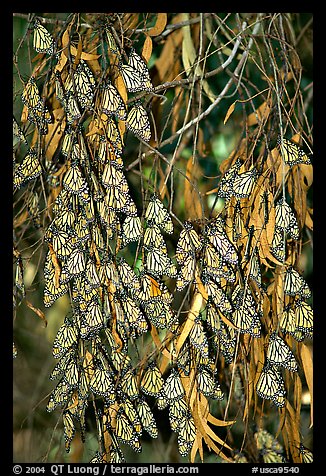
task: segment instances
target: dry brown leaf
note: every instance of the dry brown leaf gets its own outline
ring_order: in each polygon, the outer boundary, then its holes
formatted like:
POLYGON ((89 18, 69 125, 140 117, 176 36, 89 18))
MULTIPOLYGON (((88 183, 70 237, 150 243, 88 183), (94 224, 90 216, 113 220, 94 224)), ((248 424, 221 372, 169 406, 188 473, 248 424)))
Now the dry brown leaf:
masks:
MULTIPOLYGON (((289 401, 287 399, 286 408, 286 413, 284 429, 287 431, 288 447, 290 451, 294 462, 296 463, 300 463, 300 456, 297 449, 298 444, 301 440, 300 433, 300 420, 298 420, 295 412, 289 401)), ((282 431, 283 437, 284 435, 283 429, 282 431)))
POLYGON ((148 31, 148 35, 151 36, 156 36, 160 35, 163 31, 166 25, 167 21, 167 14, 165 13, 158 13, 156 21, 154 26, 148 31))
POLYGON ((223 122, 224 124, 224 126, 233 112, 234 112, 235 106, 238 101, 237 99, 236 101, 231 104, 230 107, 229 107, 223 122))
MULTIPOLYGON (((159 76, 160 82, 172 81, 172 80, 176 79, 179 74, 181 67, 180 61, 176 59, 180 56, 176 53, 182 41, 183 37, 183 33, 181 28, 173 31, 167 38, 164 45, 160 55, 155 63, 159 76)), ((182 19, 182 13, 178 13, 180 14, 175 15, 172 21, 172 24, 179 23, 182 19)))
POLYGON ((310 416, 310 429, 313 425, 313 362, 312 349, 303 343, 302 345, 300 354, 301 358, 305 377, 309 391, 310 395, 310 411, 311 409, 310 416))
POLYGON ((306 214, 305 223, 305 224, 309 229, 313 230, 313 222, 312 217, 310 213, 310 211, 307 206, 306 214))
POLYGON ((185 180, 184 196, 185 202, 185 208, 187 219, 192 220, 202 218, 203 214, 203 210, 201 200, 200 200, 198 191, 195 189, 194 185, 196 185, 199 178, 202 174, 201 169, 197 161, 190 157, 187 162, 186 175, 189 180, 185 180))
POLYGON ((135 28, 137 26, 139 18, 139 13, 130 13, 128 17, 128 14, 127 14, 123 16, 123 29, 126 33, 127 30, 135 28))
POLYGON ((178 355, 182 346, 194 324, 194 320, 199 314, 200 310, 202 306, 203 298, 201 294, 197 292, 195 296, 194 296, 190 310, 189 310, 186 322, 185 322, 181 333, 177 341, 175 346, 177 355, 178 355))
POLYGON ((152 49, 153 45, 152 40, 150 36, 146 35, 146 37, 142 50, 142 56, 146 62, 147 64, 152 54, 152 49))
POLYGON ((260 122, 265 121, 268 119, 271 109, 271 101, 266 100, 262 103, 253 113, 249 114, 248 118, 247 119, 247 125, 250 126, 258 124, 258 120, 260 122))

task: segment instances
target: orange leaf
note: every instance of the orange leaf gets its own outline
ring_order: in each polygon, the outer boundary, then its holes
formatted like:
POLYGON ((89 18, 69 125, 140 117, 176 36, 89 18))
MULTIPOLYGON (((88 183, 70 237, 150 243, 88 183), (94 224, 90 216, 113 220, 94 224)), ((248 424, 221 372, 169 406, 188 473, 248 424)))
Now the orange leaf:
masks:
POLYGON ((203 299, 201 294, 197 293, 194 297, 192 303, 191 309, 189 310, 187 318, 180 336, 179 337, 176 344, 176 350, 177 354, 178 354, 183 344, 192 328, 194 324, 194 320, 199 314, 202 304, 203 299))
POLYGON ((147 64, 152 54, 152 46, 153 48, 152 40, 150 36, 146 35, 146 38, 143 47, 142 52, 142 56, 146 62, 147 64))
POLYGON ((158 14, 155 25, 148 31, 148 35, 151 36, 156 36, 160 35, 163 31, 166 25, 167 21, 167 14, 165 13, 158 13, 158 14))
POLYGON ((269 115, 271 110, 271 106, 270 101, 264 101, 255 111, 248 116, 247 121, 248 126, 256 125, 257 123, 265 120, 266 121, 269 115))
POLYGON ((236 101, 232 103, 230 107, 229 107, 223 122, 224 124, 225 125, 228 120, 230 116, 233 112, 235 108, 235 106, 238 101, 236 99, 236 101))
POLYGON ((185 181, 184 197, 185 199, 185 209, 187 214, 187 218, 192 220, 202 218, 203 214, 202 204, 199 197, 199 193, 195 187, 198 179, 201 173, 201 170, 199 165, 191 156, 187 163, 186 175, 189 180, 185 181))

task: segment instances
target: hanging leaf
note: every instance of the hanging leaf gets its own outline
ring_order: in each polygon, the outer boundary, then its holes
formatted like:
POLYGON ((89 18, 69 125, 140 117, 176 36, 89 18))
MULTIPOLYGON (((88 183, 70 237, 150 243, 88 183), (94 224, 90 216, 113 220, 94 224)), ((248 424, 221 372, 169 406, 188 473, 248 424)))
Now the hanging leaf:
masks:
POLYGON ((185 187, 184 191, 185 207, 187 215, 187 219, 193 220, 195 219, 202 218, 203 214, 203 210, 201 201, 197 189, 198 180, 202 174, 201 169, 197 161, 190 157, 187 162, 186 177, 187 175, 188 180, 185 180, 185 187))
POLYGON ((151 36, 156 36, 160 35, 163 31, 166 25, 167 21, 167 14, 165 13, 158 13, 157 16, 157 18, 154 26, 148 31, 148 35, 151 36))

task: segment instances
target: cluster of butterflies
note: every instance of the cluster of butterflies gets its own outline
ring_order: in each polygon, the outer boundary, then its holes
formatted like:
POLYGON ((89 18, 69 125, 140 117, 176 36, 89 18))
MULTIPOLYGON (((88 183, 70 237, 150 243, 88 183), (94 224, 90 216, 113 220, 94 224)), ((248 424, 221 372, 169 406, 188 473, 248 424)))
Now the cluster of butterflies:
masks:
MULTIPOLYGON (((63 83, 61 71, 57 70, 55 76, 57 97, 62 103, 66 112, 68 126, 82 117, 83 111, 94 107, 96 89, 96 81, 90 68, 84 60, 80 60, 77 66, 73 67, 63 83)), ((119 132, 111 116, 116 116, 120 121, 125 121, 126 127, 141 139, 148 142, 151 136, 150 122, 146 111, 140 100, 134 100, 128 112, 126 106, 115 86, 108 80, 98 88, 99 92, 100 111, 109 117, 107 128, 116 129, 115 135, 119 136, 119 132)), ((132 93, 145 91, 150 93, 154 90, 146 62, 133 48, 128 58, 128 62, 124 64, 122 55, 108 26, 106 28, 108 50, 116 56, 118 60, 117 66, 122 77, 127 91, 132 93)), ((27 105, 29 113, 28 119, 39 127, 41 133, 46 133, 46 126, 44 122, 51 122, 51 117, 40 98, 34 78, 31 78, 25 88, 23 95, 23 102, 27 105), (43 123, 39 120, 42 113, 43 123)), ((36 17, 33 27, 34 32, 33 41, 33 47, 37 52, 55 55, 55 43, 53 37, 36 17)))
MULTIPOLYGON (((48 249, 44 265, 44 306, 49 307, 60 297, 68 293, 71 301, 71 311, 59 329, 53 345, 53 355, 58 361, 49 378, 59 380, 49 399, 47 411, 62 407, 66 451, 69 451, 78 426, 84 439, 86 424, 86 410, 91 399, 96 401, 99 449, 92 462, 124 462, 120 443, 128 444, 137 452, 141 451, 141 435, 144 430, 154 439, 159 435, 149 397, 153 397, 159 409, 168 408, 170 427, 177 435, 179 453, 188 456, 196 437, 196 427, 180 376, 190 376, 195 364, 194 388, 206 398, 221 400, 225 397, 217 377, 216 360, 220 352, 226 363, 234 362, 239 332, 258 339, 262 334, 262 297, 266 295, 257 248, 246 250, 247 262, 243 264, 236 243, 243 230, 240 205, 234 223, 232 241, 226 231, 227 224, 222 215, 205 222, 185 222, 176 245, 175 261, 170 257, 166 235, 173 235, 173 223, 170 214, 156 193, 149 198, 141 220, 124 174, 123 143, 116 121, 125 121, 126 127, 142 140, 150 141, 151 133, 147 112, 140 101, 134 101, 128 111, 125 103, 110 79, 99 85, 86 61, 80 59, 79 64, 54 73, 55 95, 65 111, 66 127, 60 151, 65 160, 59 190, 51 206, 53 218, 44 236, 48 249), (144 365, 131 347, 138 338, 155 329, 168 331, 178 338, 180 317, 172 308, 173 296, 164 279, 175 280, 177 293, 190 288, 204 297, 205 307, 195 316, 193 326, 169 369, 162 375, 157 355, 144 365), (81 122, 86 111, 92 111, 98 104, 102 122, 97 133, 85 137, 81 122), (137 243, 141 256, 136 267, 129 264, 123 256, 123 250, 131 243, 137 243)), ((281 370, 298 371, 294 353, 284 339, 287 333, 298 341, 313 337, 312 309, 308 303, 311 293, 304 279, 293 266, 284 266, 284 294, 287 303, 278 328, 270 332, 264 367, 256 383, 256 394, 280 407, 285 405, 285 390, 281 370)), ((145 61, 132 49, 126 64, 108 27, 106 31, 108 48, 118 59, 118 68, 128 92, 153 92, 153 87, 145 61)), ((275 206, 275 233, 270 252, 281 262, 286 262, 286 235, 297 241, 300 234, 295 214, 283 198, 275 206)), ((221 180, 218 195, 227 200, 249 198, 260 172, 254 167, 240 174, 242 162, 238 159, 221 180)), ((40 134, 46 134, 51 115, 38 90, 35 77, 31 77, 21 95, 30 120, 38 129, 40 134)), ((41 175, 45 169, 35 148, 30 148, 23 161, 14 167, 14 191, 41 175)), ((48 30, 35 19, 33 45, 37 52, 55 55, 55 43, 48 30)), ((311 162, 297 145, 284 139, 279 144, 283 160, 290 166, 311 162)), ((280 457, 281 449, 259 443, 263 459, 280 457)), ((17 260, 16 288, 24 292, 22 264, 17 260)), ((14 137, 29 147, 23 132, 14 119, 14 137)), ((28 206, 31 214, 37 216, 37 196, 33 192, 28 206)))

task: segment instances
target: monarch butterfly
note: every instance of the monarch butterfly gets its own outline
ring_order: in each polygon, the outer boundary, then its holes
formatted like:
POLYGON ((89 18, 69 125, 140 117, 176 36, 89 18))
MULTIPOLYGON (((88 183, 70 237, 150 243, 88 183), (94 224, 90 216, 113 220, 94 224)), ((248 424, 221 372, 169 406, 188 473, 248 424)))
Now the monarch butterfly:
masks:
POLYGON ((68 208, 59 212, 55 217, 52 222, 52 226, 53 225, 58 229, 60 229, 67 232, 72 228, 76 219, 76 213, 72 210, 68 208))
POLYGON ((70 347, 64 354, 60 359, 51 372, 49 378, 51 380, 55 380, 61 376, 62 376, 69 361, 75 356, 76 348, 72 347, 70 347))
POLYGON ((124 258, 120 257, 117 261, 117 269, 121 280, 124 286, 130 290, 132 292, 138 292, 140 289, 140 282, 138 277, 134 271, 124 258))
POLYGON ((270 364, 278 366, 282 366, 291 371, 297 371, 298 369, 297 363, 294 356, 292 352, 288 346, 283 339, 278 336, 274 330, 270 336, 266 358, 270 364))
POLYGON ((66 267, 67 265, 67 271, 70 275, 71 276, 77 276, 83 273, 85 270, 86 265, 84 252, 81 250, 77 248, 75 248, 70 255, 67 260, 66 267))
POLYGON ((300 147, 299 145, 286 138, 283 137, 283 141, 280 134, 277 139, 277 144, 280 150, 283 160, 285 164, 291 167, 298 164, 311 164, 310 160, 306 154, 300 147))
POLYGON ((116 371, 120 373, 124 373, 126 371, 130 368, 131 368, 131 361, 130 357, 126 354, 122 352, 114 351, 112 351, 111 356, 112 362, 114 367, 116 371))
POLYGON ((66 81, 65 86, 66 93, 76 94, 78 102, 83 108, 91 106, 93 99, 95 87, 95 80, 93 74, 91 70, 85 62, 82 59, 77 66, 75 71, 68 76, 66 81))
POLYGON ((263 459, 263 462, 267 464, 274 463, 285 463, 286 461, 284 457, 279 453, 273 450, 268 449, 264 448, 260 452, 263 459))
POLYGON ((269 449, 273 450, 277 452, 282 452, 283 448, 281 444, 267 431, 263 429, 259 429, 255 434, 254 432, 254 438, 256 442, 257 448, 258 450, 269 449))
POLYGON ((310 305, 303 301, 297 301, 295 305, 295 321, 296 331, 293 335, 298 341, 303 340, 304 337, 312 338, 313 328, 313 311, 310 305), (300 335, 302 337, 300 340, 300 335))
POLYGON ((282 263, 284 263, 286 256, 286 240, 285 231, 281 228, 275 227, 273 238, 270 250, 273 255, 276 259, 282 263))
POLYGON ((95 301, 90 301, 85 312, 83 313, 82 317, 81 334, 80 334, 82 338, 88 338, 89 336, 93 336, 97 334, 99 330, 106 326, 106 320, 101 309, 99 304, 95 301))
POLYGON ((54 41, 52 36, 45 27, 41 24, 37 17, 34 21, 34 27, 33 46, 35 50, 39 53, 46 53, 50 55, 54 53, 54 41))
POLYGON ((124 412, 123 408, 120 407, 117 413, 116 419, 116 423, 115 434, 118 440, 131 446, 133 450, 137 452, 141 452, 142 448, 137 434, 133 426, 132 422, 124 412))
POLYGON ((153 88, 150 78, 149 72, 146 64, 142 57, 140 56, 133 50, 129 57, 128 64, 123 64, 120 60, 118 66, 122 75, 125 85, 128 91, 133 92, 146 91, 151 92, 153 88))
POLYGON ((155 276, 160 276, 164 275, 168 276, 172 278, 177 275, 177 269, 176 267, 167 254, 161 252, 163 251, 159 249, 152 248, 147 254, 146 265, 147 271, 155 276))
POLYGON ((65 101, 64 106, 66 113, 67 124, 70 125, 79 120, 81 116, 81 113, 76 99, 71 91, 68 91, 65 96, 65 101))
POLYGON ((131 399, 129 400, 134 400, 139 397, 138 384, 137 375, 136 375, 134 370, 130 369, 122 376, 120 382, 121 388, 125 395, 126 395, 131 399))
POLYGON ((68 292, 68 286, 65 282, 56 287, 55 282, 55 271, 53 268, 45 277, 45 283, 43 300, 45 307, 50 307, 58 298, 62 296, 68 292))
POLYGON ((15 343, 13 341, 13 359, 14 359, 16 358, 18 353, 17 350, 15 343))
POLYGON ((183 228, 180 233, 176 248, 176 258, 179 265, 183 264, 189 255, 190 253, 194 253, 202 248, 202 243, 197 233, 194 229, 190 221, 186 221, 183 228))
POLYGON ((232 243, 229 240, 225 232, 215 224, 210 224, 206 226, 205 230, 205 234, 208 238, 211 244, 212 244, 223 259, 224 260, 232 264, 238 264, 238 255, 236 250, 232 243))
POLYGON ((220 309, 222 313, 230 313, 233 311, 233 307, 230 301, 227 296, 219 286, 208 276, 203 272, 202 275, 202 281, 205 289, 211 302, 220 309))
POLYGON ((302 443, 300 443, 299 450, 299 452, 302 458, 302 462, 305 463, 313 463, 313 453, 308 449, 304 447, 302 443))
POLYGON ((188 412, 188 407, 186 402, 184 398, 181 399, 173 401, 169 404, 169 420, 171 428, 173 431, 177 432, 180 426, 182 418, 186 416, 188 412))
POLYGON ((127 295, 121 302, 123 308, 125 313, 126 318, 130 326, 136 329, 139 333, 143 333, 148 330, 148 326, 145 318, 138 305, 130 298, 127 295))
POLYGON ((139 138, 147 142, 151 139, 151 132, 149 119, 147 113, 145 109, 140 101, 135 101, 134 105, 131 108, 128 113, 126 121, 126 127, 131 131, 139 138))
POLYGON ((164 239, 160 231, 159 227, 155 224, 153 220, 148 220, 147 225, 147 227, 144 234, 144 238, 143 241, 145 249, 149 250, 153 248, 153 247, 159 249, 162 253, 167 254, 167 250, 164 239))
POLYGON ((259 259, 258 248, 256 247, 253 254, 250 257, 249 270, 248 277, 255 281, 259 288, 263 287, 262 286, 262 279, 260 266, 259 259))
POLYGON ((127 245, 128 243, 140 240, 142 236, 142 227, 140 218, 137 216, 127 216, 122 226, 122 245, 123 247, 127 245))
POLYGON ((238 172, 233 182, 232 190, 231 194, 238 198, 248 198, 251 193, 254 187, 258 174, 257 170, 254 167, 250 170, 239 174, 238 172))
POLYGON ((15 169, 14 182, 14 186, 16 189, 18 188, 27 181, 34 179, 42 174, 42 168, 39 160, 38 155, 35 149, 30 149, 28 153, 23 160, 15 169))
POLYGON ((266 365, 262 370, 256 385, 256 391, 259 396, 264 399, 269 399, 273 401, 276 406, 281 407, 285 406, 285 393, 284 384, 283 380, 279 371, 272 366, 266 365))
POLYGON ((77 245, 81 245, 81 244, 90 240, 90 232, 87 221, 81 213, 80 212, 77 216, 72 230, 73 234, 72 242, 77 245))
POLYGON ((139 92, 145 90, 143 85, 144 85, 143 79, 140 73, 131 66, 128 64, 124 64, 120 61, 119 60, 118 66, 127 90, 130 92, 139 92))
POLYGON ((153 89, 149 72, 147 65, 143 58, 139 55, 137 54, 135 50, 132 50, 129 57, 128 62, 129 65, 135 70, 140 73, 142 80, 143 86, 143 90, 145 90, 151 92, 153 89))
POLYGON ((165 409, 169 404, 168 400, 164 394, 162 390, 159 396, 158 396, 156 401, 158 409, 161 410, 165 409))
POLYGON ((307 299, 311 297, 311 292, 306 282, 302 276, 291 266, 289 266, 286 271, 284 282, 284 293, 291 296, 299 295, 302 298, 307 299))
POLYGON ((232 315, 232 320, 235 326, 239 329, 241 333, 248 333, 254 337, 259 337, 261 330, 261 325, 258 314, 256 310, 256 305, 252 295, 249 288, 244 289, 239 285, 235 287, 235 288, 232 294, 232 301, 234 305, 235 309, 234 313, 232 315))
POLYGON ((102 176, 102 183, 107 187, 116 187, 120 191, 124 193, 128 193, 129 187, 126 179, 122 171, 120 170, 110 162, 105 165, 102 176))
POLYGON ((296 320, 295 311, 291 305, 289 305, 284 308, 282 315, 280 319, 280 329, 284 332, 286 332, 292 335, 295 335, 296 331, 296 320))
POLYGON ((22 130, 15 118, 14 116, 13 119, 13 135, 28 146, 28 143, 22 130))
POLYGON ((66 354, 68 350, 76 345, 78 341, 78 330, 76 326, 72 323, 67 320, 61 326, 58 331, 53 343, 53 348, 52 353, 54 358, 58 359, 62 357, 66 354))
POLYGON ((120 407, 124 412, 127 417, 131 423, 137 435, 141 436, 142 432, 142 427, 140 419, 137 411, 133 404, 129 399, 125 399, 120 405, 120 407))
POLYGON ((169 234, 173 234, 173 223, 171 218, 167 210, 156 194, 153 194, 149 202, 145 212, 145 218, 147 221, 152 220, 162 229, 169 234))
POLYGON ((67 410, 63 412, 63 422, 64 430, 65 446, 66 452, 70 452, 70 446, 75 434, 76 429, 75 426, 73 418, 71 412, 67 410))
POLYGON ((66 364, 64 371, 63 377, 64 381, 66 381, 69 387, 74 388, 78 386, 79 380, 79 370, 76 358, 73 355, 68 361, 66 364))
POLYGON ((174 315, 173 311, 169 305, 162 300, 158 300, 154 301, 144 302, 144 309, 148 318, 154 326, 161 329, 170 328, 173 323, 174 315))
POLYGON ((157 438, 158 436, 158 431, 154 416, 148 404, 145 400, 141 399, 137 405, 137 411, 139 415, 140 420, 143 427, 152 438, 157 438))
POLYGON ((53 249, 60 259, 68 256, 72 253, 73 249, 73 245, 71 241, 71 238, 67 232, 58 229, 54 227, 52 229, 53 238, 52 236, 52 243, 53 249))
POLYGON ((244 226, 243 221, 240 204, 241 203, 237 202, 234 209, 233 219, 232 230, 232 238, 234 243, 238 243, 237 242, 241 237, 242 239, 242 231, 244 226))
POLYGON ((99 221, 106 227, 106 230, 108 239, 111 239, 116 228, 117 221, 118 219, 116 215, 115 210, 111 209, 110 208, 104 201, 97 203, 97 208, 99 221))
POLYGON ((35 81, 34 77, 31 77, 25 86, 24 90, 21 97, 23 104, 33 111, 35 115, 38 112, 42 112, 44 108, 44 105, 39 93, 39 91, 35 81))
POLYGON ((204 358, 208 358, 208 340, 205 332, 203 326, 202 321, 200 317, 196 317, 198 318, 195 318, 194 323, 188 335, 190 344, 196 349, 197 349, 204 358))
POLYGON ((205 368, 201 367, 200 366, 197 370, 196 377, 197 384, 199 392, 200 392, 207 397, 212 397, 214 394, 215 388, 215 384, 214 380, 212 376, 205 368))
POLYGON ((62 182, 65 189, 72 193, 77 195, 81 195, 88 190, 88 186, 86 181, 82 175, 81 171, 77 165, 71 165, 69 169, 65 174, 62 182))
POLYGON ((51 393, 46 409, 49 412, 53 411, 56 407, 60 405, 61 406, 65 404, 71 396, 73 389, 72 390, 62 378, 55 388, 51 393))
POLYGON ((115 403, 115 389, 113 381, 111 376, 111 372, 108 370, 94 369, 93 374, 90 380, 89 385, 90 390, 95 394, 103 396, 114 401, 111 403, 115 403))
POLYGON ((289 206, 284 197, 283 197, 275 204, 275 226, 285 230, 294 240, 299 240, 300 233, 296 217, 290 206, 289 206))
POLYGON ((141 282, 141 290, 138 295, 138 296, 142 303, 153 302, 162 301, 166 303, 172 303, 173 297, 166 286, 161 282, 156 281, 153 277, 143 272, 140 274, 141 282))
POLYGON ((237 340, 236 336, 235 331, 232 327, 226 325, 221 320, 221 327, 218 333, 217 339, 218 345, 217 347, 219 348, 224 358, 227 363, 232 363, 235 352, 237 340))
POLYGON ((153 396, 157 397, 160 393, 161 390, 164 383, 161 372, 156 365, 155 362, 150 362, 141 379, 140 385, 140 389, 147 395, 153 396))
POLYGON ((195 254, 190 252, 189 252, 187 257, 185 258, 183 262, 180 270, 177 276, 176 286, 176 290, 179 291, 183 290, 186 286, 194 280, 196 267, 196 261, 195 254))
MULTIPOLYGON (((109 144, 111 144, 114 150, 114 154, 119 157, 121 156, 122 152, 122 148, 123 146, 121 136, 118 128, 115 122, 112 117, 108 117, 105 121, 103 119, 103 125, 104 123, 105 127, 106 136, 108 139, 109 144)), ((112 159, 111 162, 113 162, 112 159)))
POLYGON ((120 54, 117 46, 113 36, 108 27, 106 25, 105 31, 107 36, 108 46, 109 50, 116 55, 120 56, 120 54))
POLYGON ((109 187, 107 193, 105 197, 105 202, 108 206, 109 209, 117 212, 121 212, 126 214, 130 216, 137 216, 137 211, 136 207, 129 194, 130 193, 120 192, 118 188, 113 187, 109 187))
POLYGON ((217 195, 220 198, 226 198, 227 200, 231 197, 233 190, 233 183, 238 174, 239 169, 240 170, 242 163, 240 159, 236 159, 236 160, 232 166, 226 171, 219 184, 217 195))
POLYGON ((104 136, 100 136, 97 148, 97 152, 96 159, 103 164, 105 164, 109 161, 113 163, 118 169, 123 170, 123 163, 121 157, 122 147, 122 143, 121 136, 116 134, 116 130, 111 122, 108 128, 113 130, 115 132, 116 142, 115 141, 116 146, 114 147, 110 140, 109 140, 104 136))
POLYGON ((110 116, 112 114, 117 116, 121 120, 126 120, 127 116, 127 113, 124 101, 123 100, 118 91, 112 84, 109 83, 105 85, 103 94, 102 99, 101 107, 103 112, 110 116))
POLYGON ((196 436, 196 427, 193 419, 191 415, 188 415, 182 418, 178 429, 178 439, 177 437, 179 453, 183 456, 187 456, 192 446, 196 436))
POLYGON ((206 321, 208 326, 212 331, 215 335, 220 330, 221 326, 221 321, 217 310, 213 302, 211 297, 209 297, 207 301, 206 310, 206 321))
POLYGON ((163 395, 166 397, 169 402, 173 402, 173 401, 181 399, 185 395, 185 391, 182 385, 181 380, 178 373, 176 369, 172 368, 170 374, 167 378, 162 388, 163 395))

